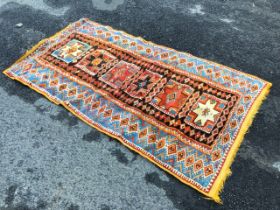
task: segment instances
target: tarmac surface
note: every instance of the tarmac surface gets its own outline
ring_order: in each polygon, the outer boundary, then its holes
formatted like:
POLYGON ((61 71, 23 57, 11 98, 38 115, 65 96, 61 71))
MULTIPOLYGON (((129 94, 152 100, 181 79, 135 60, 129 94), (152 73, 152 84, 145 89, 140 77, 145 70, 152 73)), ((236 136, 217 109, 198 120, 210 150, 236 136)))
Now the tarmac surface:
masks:
POLYGON ((83 123, 62 107, 54 105, 40 94, 0 73, 0 210, 31 210, 48 209, 53 210, 130 209, 152 210, 171 209, 213 209, 276 210, 280 209, 280 141, 279 137, 280 123, 280 0, 214 0, 210 1, 200 0, 90 0, 0 0, 0 69, 3 70, 12 64, 26 51, 42 39, 50 36, 70 23, 83 17, 87 17, 97 22, 108 25, 154 42, 163 45, 220 63, 255 75, 272 82, 273 86, 270 94, 262 106, 242 144, 232 167, 232 176, 228 178, 221 196, 224 202, 222 206, 206 199, 199 193, 185 185, 151 163, 114 140, 83 123))

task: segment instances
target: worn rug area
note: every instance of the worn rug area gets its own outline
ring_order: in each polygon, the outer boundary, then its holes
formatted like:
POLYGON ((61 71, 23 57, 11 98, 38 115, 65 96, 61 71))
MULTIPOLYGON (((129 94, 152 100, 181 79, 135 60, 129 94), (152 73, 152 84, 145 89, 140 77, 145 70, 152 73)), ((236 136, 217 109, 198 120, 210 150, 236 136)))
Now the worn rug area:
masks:
POLYGON ((248 128, 262 101, 268 93, 271 84, 259 78, 222 65, 162 46, 111 28, 86 19, 81 19, 49 38, 41 41, 24 55, 13 65, 3 72, 9 77, 19 81, 45 96, 54 103, 62 105, 79 118, 96 129, 111 136, 185 183, 217 202, 221 202, 219 194, 227 177, 231 173, 230 166, 248 128))

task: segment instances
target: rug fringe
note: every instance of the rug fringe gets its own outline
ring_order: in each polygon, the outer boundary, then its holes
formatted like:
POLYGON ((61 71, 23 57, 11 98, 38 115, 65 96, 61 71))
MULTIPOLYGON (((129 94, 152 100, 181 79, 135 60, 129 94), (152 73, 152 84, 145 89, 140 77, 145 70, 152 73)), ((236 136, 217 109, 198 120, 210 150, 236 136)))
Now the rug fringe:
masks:
POLYGON ((222 191, 224 187, 224 184, 226 180, 232 173, 230 168, 235 158, 240 146, 244 139, 245 134, 247 133, 249 128, 252 124, 253 120, 258 112, 259 109, 261 105, 266 98, 269 93, 272 86, 271 82, 266 84, 266 85, 255 101, 242 124, 242 127, 230 151, 224 164, 223 168, 217 178, 208 196, 216 202, 220 204, 224 204, 223 203, 219 195, 222 191))

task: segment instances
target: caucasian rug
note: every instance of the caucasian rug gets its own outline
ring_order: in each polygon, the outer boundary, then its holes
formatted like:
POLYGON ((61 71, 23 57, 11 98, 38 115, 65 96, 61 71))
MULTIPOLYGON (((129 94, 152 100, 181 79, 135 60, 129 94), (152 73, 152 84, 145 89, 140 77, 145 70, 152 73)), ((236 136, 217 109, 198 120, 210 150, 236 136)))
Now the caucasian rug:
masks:
POLYGON ((222 65, 162 46, 111 28, 86 19, 81 19, 67 27, 53 36, 40 42, 29 51, 13 65, 3 72, 8 76, 26 85, 45 96, 53 102, 63 106, 83 121, 102 132, 118 140, 126 146, 135 151, 178 179, 188 185, 217 202, 221 202, 219 194, 227 177, 231 173, 230 166, 249 126, 261 103, 269 91, 271 84, 259 78, 222 65))

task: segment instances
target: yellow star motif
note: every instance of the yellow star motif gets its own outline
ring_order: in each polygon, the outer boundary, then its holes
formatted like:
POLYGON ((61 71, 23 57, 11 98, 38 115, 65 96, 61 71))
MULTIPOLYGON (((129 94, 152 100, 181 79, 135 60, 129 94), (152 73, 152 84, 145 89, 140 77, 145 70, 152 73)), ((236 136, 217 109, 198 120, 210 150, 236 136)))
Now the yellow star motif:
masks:
POLYGON ((81 44, 77 43, 76 43, 71 46, 65 46, 62 50, 61 57, 66 57, 70 55, 77 56, 78 56, 83 52, 79 49, 83 46, 81 44))
POLYGON ((198 115, 194 121, 197 125, 202 126, 204 126, 208 119, 209 120, 213 122, 215 121, 215 115, 219 114, 220 113, 213 108, 216 106, 217 102, 212 100, 209 100, 205 103, 207 104, 198 103, 198 107, 194 110, 192 111, 198 115))

